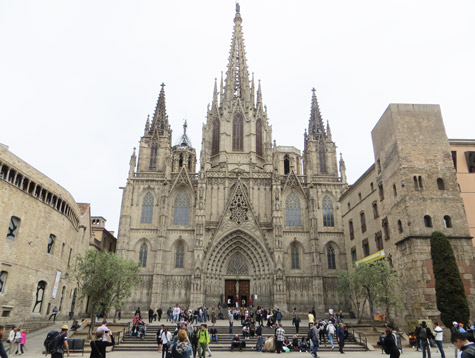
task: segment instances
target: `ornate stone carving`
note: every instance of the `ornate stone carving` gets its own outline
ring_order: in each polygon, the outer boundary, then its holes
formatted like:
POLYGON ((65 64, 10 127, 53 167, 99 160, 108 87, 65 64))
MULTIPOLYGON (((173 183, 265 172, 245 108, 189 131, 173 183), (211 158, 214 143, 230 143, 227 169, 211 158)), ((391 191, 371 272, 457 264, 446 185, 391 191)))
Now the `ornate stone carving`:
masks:
POLYGON ((247 263, 247 261, 242 254, 238 253, 237 253, 233 255, 229 261, 227 269, 227 274, 234 275, 248 275, 249 273, 249 269, 247 263))
POLYGON ((248 214, 249 208, 246 200, 241 186, 238 187, 231 202, 229 211, 230 213, 230 219, 234 222, 239 225, 249 219, 248 214))

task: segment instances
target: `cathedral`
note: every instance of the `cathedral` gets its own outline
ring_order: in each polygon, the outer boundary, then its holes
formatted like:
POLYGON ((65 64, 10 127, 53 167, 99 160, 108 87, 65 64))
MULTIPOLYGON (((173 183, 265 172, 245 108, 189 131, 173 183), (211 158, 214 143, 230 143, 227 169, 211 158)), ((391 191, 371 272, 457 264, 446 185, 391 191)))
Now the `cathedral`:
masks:
POLYGON ((215 82, 212 102, 207 111, 207 120, 203 126, 199 167, 197 167, 197 155, 187 136, 185 122, 183 134, 178 141, 173 140, 166 110, 165 87, 162 83, 153 118, 147 119, 137 154, 132 153, 127 183, 123 191, 117 250, 120 255, 140 261, 142 280, 124 310, 132 310, 133 306, 165 308, 176 304, 195 307, 205 305, 210 307, 231 302, 247 305, 252 297, 253 306, 279 307, 282 311, 298 310, 305 311, 313 307, 319 312, 343 306, 344 300, 337 295, 337 272, 347 267, 341 210, 338 200, 347 187, 344 161, 338 159, 329 124, 324 125, 314 88, 310 99, 311 105, 308 129, 305 133, 303 152, 292 146, 277 146, 273 140, 260 85, 250 78, 245 51, 240 10, 237 4, 228 65, 225 77, 215 82))

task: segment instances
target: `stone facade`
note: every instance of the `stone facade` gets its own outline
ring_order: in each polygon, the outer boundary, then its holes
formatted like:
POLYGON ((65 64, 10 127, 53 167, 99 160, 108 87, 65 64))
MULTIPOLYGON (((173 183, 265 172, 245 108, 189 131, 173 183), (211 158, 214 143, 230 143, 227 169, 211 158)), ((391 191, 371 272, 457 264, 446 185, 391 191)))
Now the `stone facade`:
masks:
POLYGON ((0 247, 0 324, 37 319, 44 319, 56 305, 59 309, 58 318, 66 318, 71 310, 78 314, 83 311, 77 301, 77 292, 74 284, 64 277, 75 256, 88 248, 91 235, 89 208, 88 204, 78 205, 69 192, 52 180, 13 154, 5 147, 0 145, 0 196, 2 204, 0 208, 0 226, 3 237, 0 247))
POLYGON ((277 306, 282 310, 307 310, 313 306, 321 312, 344 301, 336 292, 338 270, 346 268, 345 250, 341 214, 338 199, 347 187, 343 159, 338 165, 335 145, 328 125, 324 125, 314 90, 308 130, 305 134, 304 152, 291 146, 277 146, 272 139, 272 129, 268 121, 260 84, 256 87, 248 72, 242 33, 242 18, 237 7, 226 79, 215 83, 212 103, 207 112, 207 120, 203 127, 199 171, 196 167, 196 155, 186 135, 186 128, 177 145, 172 146, 172 134, 166 113, 164 84, 161 90, 153 118, 147 120, 138 153, 132 155, 127 183, 124 189, 118 237, 118 254, 138 260, 142 267, 142 285, 135 290, 126 309, 132 310, 134 306, 172 306, 176 304, 195 306, 204 305, 213 306, 231 299, 247 304, 251 295, 255 305, 277 306))
POLYGON ((408 289, 404 291, 405 310, 400 318, 435 318, 439 315, 435 301, 435 287, 430 250, 429 238, 433 231, 441 231, 449 237, 454 250, 473 315, 475 307, 474 253, 462 199, 460 194, 449 144, 438 105, 391 104, 376 125, 372 132, 375 163, 340 199, 345 230, 348 267, 352 267, 355 261, 383 249, 385 258, 393 266, 408 289))

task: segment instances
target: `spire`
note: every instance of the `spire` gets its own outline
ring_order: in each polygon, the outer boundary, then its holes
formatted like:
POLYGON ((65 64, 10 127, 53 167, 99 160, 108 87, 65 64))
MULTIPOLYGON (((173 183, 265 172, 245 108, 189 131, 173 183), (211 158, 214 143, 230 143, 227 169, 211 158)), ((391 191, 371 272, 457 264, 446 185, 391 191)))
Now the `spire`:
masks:
POLYGON ((164 90, 165 85, 166 84, 162 83, 160 92, 150 129, 150 133, 157 132, 161 133, 165 130, 168 130, 169 125, 168 124, 168 117, 166 113, 165 93, 164 90))
POLYGON ((259 79, 258 83, 257 98, 257 102, 256 106, 258 109, 259 105, 262 105, 262 96, 261 83, 259 79))
POLYGON ((177 144, 181 146, 186 146, 191 147, 191 142, 188 137, 186 132, 187 130, 188 124, 187 126, 187 122, 185 119, 183 126, 183 133, 179 140, 177 144))
POLYGON ((317 98, 315 92, 316 92, 315 88, 312 88, 313 95, 312 93, 311 113, 309 123, 309 134, 313 139, 322 138, 326 138, 325 130, 322 117, 320 111, 317 98))
POLYGON ((221 70, 220 90, 220 106, 223 102, 224 98, 224 84, 223 77, 223 73, 221 70))
POLYGON ((346 172, 346 166, 342 156, 342 153, 340 153, 340 159, 339 164, 341 180, 343 184, 345 184, 347 183, 346 172))
POLYGON ((327 122, 327 139, 331 141, 332 139, 332 137, 330 127, 328 119, 327 122))
POLYGON ((252 73, 251 88, 251 101, 253 108, 255 105, 255 88, 254 77, 254 73, 252 73))
POLYGON ((236 7, 236 12, 234 20, 234 28, 228 65, 226 74, 225 93, 225 100, 229 101, 233 98, 240 98, 246 101, 250 101, 250 90, 249 75, 247 65, 243 35, 241 25, 242 21, 239 4, 237 2, 236 7))
POLYGON ((150 127, 150 117, 151 116, 147 115, 147 120, 145 125, 144 134, 145 135, 147 135, 149 133, 150 127))
POLYGON ((134 175, 135 170, 136 166, 136 159, 137 161, 136 153, 136 149, 134 146, 133 151, 133 155, 132 153, 131 158, 129 164, 129 178, 132 178, 134 175))
POLYGON ((217 79, 215 78, 214 88, 213 95, 212 110, 216 110, 218 106, 218 100, 217 83, 217 79))

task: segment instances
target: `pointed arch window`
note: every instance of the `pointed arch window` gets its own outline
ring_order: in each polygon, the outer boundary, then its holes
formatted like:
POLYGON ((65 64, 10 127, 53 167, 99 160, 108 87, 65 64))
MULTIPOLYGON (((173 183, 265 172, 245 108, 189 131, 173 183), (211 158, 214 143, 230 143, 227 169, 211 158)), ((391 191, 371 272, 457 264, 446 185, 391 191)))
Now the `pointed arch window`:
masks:
POLYGON ((158 145, 155 143, 153 143, 151 147, 150 164, 150 169, 155 169, 156 167, 157 154, 158 150, 158 145))
POLYGON ((219 153, 219 149, 220 129, 220 121, 217 119, 215 119, 213 124, 212 137, 212 155, 215 155, 219 153))
POLYGON ((243 118, 241 114, 238 114, 234 117, 233 122, 233 151, 243 151, 243 118))
POLYGON ((295 192, 291 192, 287 197, 286 202, 286 226, 290 226, 292 227, 297 226, 301 226, 301 210, 300 201, 298 196, 295 192))
POLYGON ((335 252, 334 248, 332 246, 328 246, 327 251, 328 269, 336 269, 336 265, 335 252))
POLYGON ((7 271, 0 271, 0 293, 4 293, 5 292, 5 288, 7 279, 8 273, 7 271))
POLYGON ((39 281, 37 287, 35 299, 35 303, 33 309, 33 313, 41 313, 42 305, 43 303, 46 286, 46 282, 44 281, 39 281))
POLYGON ((284 158, 284 174, 286 175, 290 173, 290 160, 288 155, 285 155, 284 158))
POLYGON ((260 118, 256 121, 256 154, 262 157, 263 155, 263 151, 262 132, 262 122, 260 118))
POLYGON ((328 195, 325 195, 322 201, 323 215, 323 223, 324 227, 334 227, 334 220, 333 203, 331 199, 328 195))
POLYGON ((190 199, 188 193, 184 191, 179 191, 176 196, 174 203, 174 208, 173 225, 189 225, 190 209, 190 199))
POLYGON ((175 263, 175 267, 178 268, 183 268, 184 266, 184 247, 183 243, 179 243, 177 246, 176 252, 175 263))
POLYGON ((152 221, 153 211, 154 199, 152 193, 148 191, 144 197, 142 206, 141 223, 151 223, 152 221))
POLYGON ((140 247, 139 256, 139 266, 142 267, 146 267, 147 264, 148 248, 147 244, 143 243, 140 247))
POLYGON ((291 249, 291 268, 294 269, 300 269, 300 262, 299 249, 297 245, 296 244, 292 244, 291 249))
POLYGON ((319 157, 320 173, 324 173, 323 174, 327 173, 326 156, 326 149, 324 145, 320 145, 319 150, 319 157))

